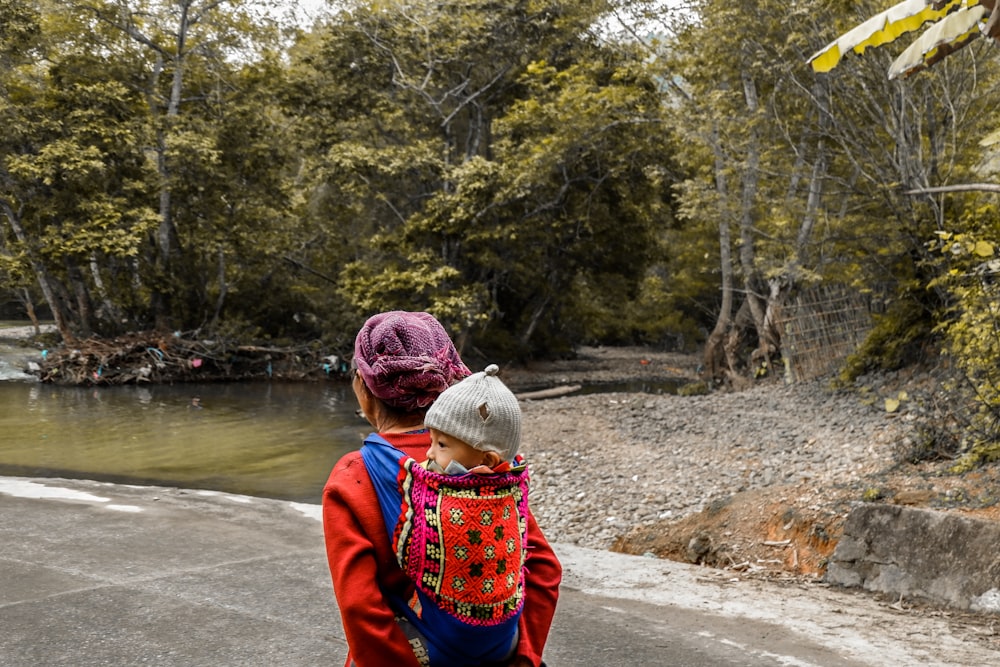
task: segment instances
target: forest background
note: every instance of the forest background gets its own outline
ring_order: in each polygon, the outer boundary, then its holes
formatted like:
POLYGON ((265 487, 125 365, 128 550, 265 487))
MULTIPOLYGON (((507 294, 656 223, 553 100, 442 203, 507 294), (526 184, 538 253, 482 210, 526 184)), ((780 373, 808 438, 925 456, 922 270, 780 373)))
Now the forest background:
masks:
POLYGON ((697 0, 671 3, 624 0, 470 0, 442 3, 371 0, 338 1, 306 25, 294 16, 295 3, 238 0, 0 0, 0 301, 10 313, 51 312, 63 343, 146 331, 175 332, 183 338, 275 345, 306 342, 344 352, 361 322, 372 312, 395 308, 429 310, 447 324, 461 347, 501 360, 552 358, 583 344, 642 344, 703 353, 705 378, 719 384, 771 372, 783 349, 775 309, 799 292, 821 285, 843 286, 883 304, 870 335, 842 373, 845 379, 945 352, 962 372, 971 401, 963 443, 983 461, 998 454, 1000 339, 997 328, 997 193, 963 186, 997 178, 1000 65, 989 42, 974 43, 921 75, 889 82, 885 72, 898 49, 891 45, 845 60, 834 73, 814 74, 808 56, 886 6, 866 0, 697 0))

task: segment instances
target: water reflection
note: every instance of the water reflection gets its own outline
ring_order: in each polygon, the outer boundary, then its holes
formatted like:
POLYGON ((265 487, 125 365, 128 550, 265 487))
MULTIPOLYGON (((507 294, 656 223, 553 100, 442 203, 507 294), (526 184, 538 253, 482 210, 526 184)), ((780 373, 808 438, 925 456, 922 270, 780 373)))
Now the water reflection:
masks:
POLYGON ((54 476, 209 489, 307 502, 319 502, 323 483, 337 458, 358 446, 369 427, 355 415, 356 403, 346 383, 257 383, 150 385, 92 388, 61 387, 36 383, 0 382, 0 475, 54 476))

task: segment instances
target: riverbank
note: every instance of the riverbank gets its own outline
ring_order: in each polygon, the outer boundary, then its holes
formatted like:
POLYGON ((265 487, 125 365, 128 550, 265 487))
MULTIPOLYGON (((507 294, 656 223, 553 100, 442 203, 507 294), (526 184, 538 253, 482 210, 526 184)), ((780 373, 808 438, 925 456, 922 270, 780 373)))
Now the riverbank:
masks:
MULTIPOLYGON (((545 532, 556 541, 708 565, 759 577, 819 580, 852 506, 862 502, 886 502, 953 511, 991 519, 999 518, 995 488, 1000 479, 996 465, 962 475, 950 474, 951 457, 928 450, 928 429, 943 424, 939 406, 948 406, 948 393, 942 388, 948 368, 924 368, 864 378, 848 391, 834 391, 824 380, 788 385, 776 379, 764 379, 745 391, 692 396, 613 393, 578 395, 522 403, 525 417, 523 450, 533 470, 532 506, 545 532)), ((569 384, 595 378, 608 382, 632 377, 696 379, 697 357, 658 353, 636 348, 614 349, 588 348, 574 360, 513 370, 506 376, 512 387, 569 384)))
MULTIPOLYGON (((867 378, 850 392, 833 392, 822 381, 790 385, 765 379, 746 391, 695 396, 607 393, 524 401, 524 448, 533 472, 532 508, 551 541, 604 552, 612 550, 713 567, 704 576, 749 580, 772 580, 818 592, 825 561, 840 535, 844 518, 854 504, 867 501, 906 503, 995 517, 996 508, 990 498, 998 480, 993 467, 962 476, 945 475, 948 461, 915 459, 925 424, 937 418, 931 407, 948 403, 933 372, 921 371, 867 378), (907 397, 893 411, 886 410, 886 399, 898 400, 904 389, 907 397)), ((515 391, 598 382, 616 382, 639 378, 650 383, 696 381, 697 357, 630 348, 583 348, 574 360, 505 368, 502 375, 515 391)), ((980 623, 966 615, 924 608, 908 600, 879 601, 890 613, 908 615, 912 623, 943 613, 964 623, 980 623)), ((997 649, 995 636, 975 636, 997 649)))
POLYGON ((105 386, 152 383, 253 381, 258 380, 321 380, 334 376, 345 377, 347 363, 338 355, 325 352, 317 341, 289 345, 250 344, 232 340, 208 340, 186 336, 180 332, 168 333, 149 331, 124 334, 113 338, 90 338, 78 340, 71 345, 59 344, 43 350, 45 340, 53 337, 54 325, 43 325, 37 332, 33 326, 0 326, 0 344, 18 345, 41 353, 32 361, 30 372, 43 382, 71 386, 105 386))
MULTIPOLYGON (((777 379, 763 379, 744 391, 689 395, 611 392, 522 401, 525 418, 523 449, 534 471, 532 503, 543 527, 553 540, 589 547, 698 563, 764 577, 819 578, 841 533, 844 520, 853 504, 869 501, 888 502, 959 511, 995 519, 998 513, 991 485, 1000 480, 996 465, 961 476, 947 474, 951 459, 925 451, 928 428, 942 419, 934 407, 950 403, 942 388, 944 369, 920 369, 863 379, 848 391, 833 391, 824 380, 788 385, 777 379)), ((518 394, 615 383, 648 387, 697 385, 699 356, 635 348, 581 348, 573 359, 504 367, 502 377, 518 394)), ((34 334, 27 326, 23 332, 2 331, 0 338, 34 334)), ((144 346, 142 354, 155 361, 144 346)))
POLYGON ((21 343, 29 340, 38 335, 52 333, 56 331, 55 326, 51 324, 40 324, 37 332, 33 325, 26 325, 6 323, 0 323, 0 341, 8 344, 21 343))

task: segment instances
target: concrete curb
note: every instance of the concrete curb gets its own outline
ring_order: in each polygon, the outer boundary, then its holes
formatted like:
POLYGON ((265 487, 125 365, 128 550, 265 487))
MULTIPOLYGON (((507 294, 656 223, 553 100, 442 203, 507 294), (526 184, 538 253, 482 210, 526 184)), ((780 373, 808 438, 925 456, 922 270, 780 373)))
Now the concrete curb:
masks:
POLYGON ((830 583, 909 598, 914 598, 967 611, 982 612, 1000 612, 1000 524, 933 510, 873 503, 860 505, 851 511, 824 578, 830 583))

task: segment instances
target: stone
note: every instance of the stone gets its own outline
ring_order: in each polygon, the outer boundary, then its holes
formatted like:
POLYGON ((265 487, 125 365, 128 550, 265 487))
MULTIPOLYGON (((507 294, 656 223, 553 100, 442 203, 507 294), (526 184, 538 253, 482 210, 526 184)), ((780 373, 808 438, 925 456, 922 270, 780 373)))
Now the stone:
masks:
POLYGON ((1000 524, 939 511, 878 503, 865 503, 854 508, 847 518, 843 534, 831 558, 825 577, 825 582, 899 596, 924 599, 930 602, 969 611, 1000 606, 1000 572, 996 552, 1000 539, 1000 524))

